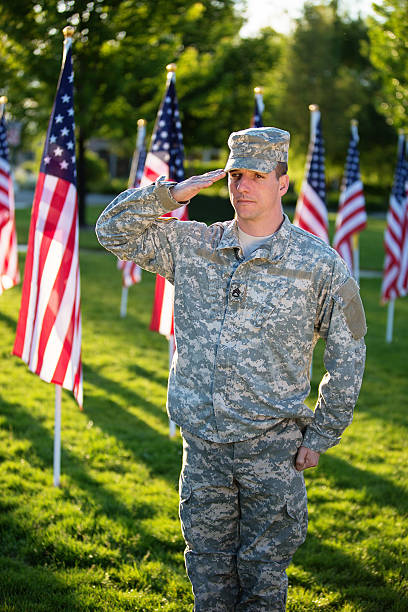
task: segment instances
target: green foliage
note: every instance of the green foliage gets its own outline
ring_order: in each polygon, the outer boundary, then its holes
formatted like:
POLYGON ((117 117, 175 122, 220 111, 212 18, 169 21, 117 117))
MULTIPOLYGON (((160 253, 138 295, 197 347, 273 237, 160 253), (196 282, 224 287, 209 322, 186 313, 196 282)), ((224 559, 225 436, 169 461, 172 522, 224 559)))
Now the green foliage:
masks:
POLYGON ((85 0, 52 3, 40 0, 34 4, 30 2, 8 3, 0 14, 0 47, 3 52, 0 64, 0 79, 12 105, 13 116, 23 121, 26 127, 35 128, 34 122, 27 127, 28 120, 32 118, 44 131, 54 96, 62 53, 62 27, 71 23, 76 29, 73 47, 76 97, 75 101, 76 121, 85 139, 99 134, 114 140, 129 138, 132 146, 141 114, 153 123, 164 87, 164 67, 171 61, 182 59, 184 53, 192 49, 198 54, 213 54, 220 41, 234 40, 242 22, 235 9, 233 0, 172 1, 138 2, 98 0, 90 3, 85 0))
POLYGON ((386 118, 388 123, 396 128, 407 129, 408 95, 408 50, 406 42, 408 38, 408 0, 383 0, 381 4, 374 4, 374 8, 377 14, 377 18, 371 18, 368 22, 369 45, 365 47, 370 60, 377 72, 381 85, 381 95, 377 96, 377 108, 386 118))
MULTIPOLYGON (((10 118, 22 120, 24 147, 31 148, 34 133, 44 135, 55 91, 62 53, 62 28, 69 22, 76 27, 73 45, 75 77, 75 114, 78 136, 78 177, 89 181, 82 154, 92 136, 107 138, 114 153, 130 160, 133 151, 138 119, 143 116, 147 121, 147 133, 151 133, 165 85, 165 65, 177 61, 177 89, 187 155, 203 150, 225 154, 227 136, 231 131, 249 126, 253 108, 253 86, 264 86, 264 123, 287 128, 291 133, 290 175, 297 193, 303 178, 309 134, 309 103, 318 103, 321 108, 326 151, 326 170, 329 186, 337 190, 343 171, 349 137, 350 118, 358 118, 359 124, 362 178, 368 188, 389 191, 395 162, 396 133, 378 111, 385 113, 388 123, 396 127, 404 127, 406 97, 406 18, 407 0, 386 0, 377 10, 379 17, 368 24, 360 18, 353 19, 339 10, 337 2, 306 3, 293 33, 285 37, 268 27, 252 38, 244 39, 238 36, 243 20, 239 4, 232 0, 129 2, 125 0, 38 2, 3 3, 0 15, 0 82, 10 101, 8 107, 10 118)), ((100 176, 92 178, 88 190, 113 191, 101 169, 100 176)), ((79 186, 81 222, 85 220, 83 212, 83 182, 79 186)), ((225 197, 225 189, 215 187, 213 195, 225 197)), ((126 177, 121 177, 120 184, 124 186, 126 177)))
MULTIPOLYGON (((2 610, 25 612, 121 612, 126 610, 183 612, 191 609, 192 598, 183 563, 183 543, 179 528, 177 482, 182 453, 180 438, 169 439, 165 403, 168 365, 167 341, 148 330, 155 278, 144 272, 142 283, 130 289, 128 315, 124 320, 119 317, 121 282, 114 258, 102 250, 81 252, 85 410, 79 411, 70 393, 63 392, 62 415, 62 476, 60 489, 52 487, 53 419, 54 388, 30 373, 24 363, 11 355, 20 297, 20 288, 11 289, 1 296, 0 399, 0 598, 2 610)), ((307 541, 299 550, 289 570, 288 612, 314 612, 319 609, 347 612, 402 612, 408 608, 405 519, 407 511, 406 431, 408 426, 405 406, 408 390, 406 374, 408 323, 408 300, 396 302, 396 339, 389 347, 384 341, 386 312, 379 304, 380 279, 362 280, 362 291, 368 322, 366 374, 353 425, 348 429, 341 444, 322 457, 318 469, 306 472, 309 499, 310 525, 307 541)), ((384 221, 370 220, 362 255, 363 263, 367 246, 380 253, 384 221)), ((307 404, 313 405, 322 371, 322 345, 318 342, 313 368, 312 391, 307 404)), ((91 232, 81 232, 80 245, 90 247, 91 232)), ((22 211, 18 211, 18 233, 23 236, 22 211)), ((91 207, 89 214, 94 223, 99 210, 91 207)))
MULTIPOLYGON (((265 84, 266 122, 273 120, 289 130, 292 135, 291 150, 291 164, 294 157, 301 157, 303 169, 309 138, 309 103, 319 104, 322 115, 323 134, 325 141, 327 175, 330 182, 330 175, 339 180, 342 175, 350 132, 350 121, 353 117, 359 120, 360 148, 362 155, 362 173, 376 172, 375 180, 386 175, 391 179, 393 155, 386 155, 384 149, 394 152, 394 135, 375 110, 372 97, 376 91, 372 67, 360 51, 361 43, 367 39, 366 25, 360 18, 353 20, 339 14, 336 2, 318 4, 306 3, 292 35, 288 39, 284 56, 276 69, 269 72, 265 84)), ((295 174, 296 188, 299 189, 303 173, 298 163, 295 174)))

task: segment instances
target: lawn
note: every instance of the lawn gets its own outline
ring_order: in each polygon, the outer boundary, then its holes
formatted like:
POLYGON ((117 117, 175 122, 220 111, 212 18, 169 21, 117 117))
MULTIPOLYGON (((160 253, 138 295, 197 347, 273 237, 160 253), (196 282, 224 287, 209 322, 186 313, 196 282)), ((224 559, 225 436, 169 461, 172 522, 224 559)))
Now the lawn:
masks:
MULTIPOLYGON (((148 329, 154 285, 153 275, 145 273, 141 284, 130 289, 127 318, 120 319, 120 276, 113 257, 99 248, 91 231, 81 232, 81 264, 85 409, 79 411, 70 393, 63 391, 62 416, 62 477, 59 489, 52 486, 54 388, 30 373, 24 363, 11 355, 20 300, 20 288, 11 289, 0 296, 0 610, 9 612, 178 611, 191 610, 192 599, 183 564, 183 544, 178 521, 177 481, 181 462, 181 437, 169 438, 165 402, 168 365, 167 341, 148 329)), ((408 472, 407 468, 408 420, 407 408, 408 299, 396 303, 395 340, 390 346, 384 342, 386 311, 379 303, 380 279, 362 279, 361 288, 368 321, 366 373, 353 425, 347 430, 340 445, 322 456, 318 469, 306 472, 309 498, 310 526, 307 541, 298 551, 289 572, 288 611, 340 610, 344 612, 408 611, 407 552, 408 472)), ((373 219, 362 239, 362 268, 382 268, 382 234, 385 222, 373 219)), ((322 371, 322 344, 318 344, 314 361, 312 391, 308 402, 313 405, 322 371)), ((18 211, 20 244, 28 227, 26 211, 18 211)), ((95 220, 97 209, 89 209, 89 223, 95 220)))

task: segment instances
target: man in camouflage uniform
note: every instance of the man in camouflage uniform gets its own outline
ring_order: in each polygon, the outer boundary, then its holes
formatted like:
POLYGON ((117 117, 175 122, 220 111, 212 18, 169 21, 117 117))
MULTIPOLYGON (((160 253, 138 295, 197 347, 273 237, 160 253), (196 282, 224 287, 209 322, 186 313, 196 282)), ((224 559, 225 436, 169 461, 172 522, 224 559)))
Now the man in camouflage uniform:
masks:
POLYGON ((180 481, 180 518, 186 545, 185 559, 188 575, 192 583, 196 612, 257 611, 285 611, 287 587, 286 569, 297 547, 305 540, 307 525, 307 501, 302 470, 317 465, 320 453, 337 444, 351 419, 361 384, 365 355, 365 319, 357 285, 336 252, 319 239, 292 225, 282 210, 281 199, 288 189, 287 162, 290 133, 276 128, 253 128, 231 134, 228 143, 231 151, 226 168, 176 183, 159 179, 152 186, 124 191, 106 208, 96 224, 99 241, 121 259, 133 260, 146 269, 162 275, 175 285, 174 314, 177 349, 171 368, 168 391, 168 409, 171 419, 181 427, 184 447, 183 465, 180 481), (160 217, 186 201, 227 174, 235 220, 210 225, 160 217), (320 336, 326 341, 324 360, 327 371, 320 385, 318 402, 314 413, 303 403, 310 390, 309 377, 313 349, 320 336))

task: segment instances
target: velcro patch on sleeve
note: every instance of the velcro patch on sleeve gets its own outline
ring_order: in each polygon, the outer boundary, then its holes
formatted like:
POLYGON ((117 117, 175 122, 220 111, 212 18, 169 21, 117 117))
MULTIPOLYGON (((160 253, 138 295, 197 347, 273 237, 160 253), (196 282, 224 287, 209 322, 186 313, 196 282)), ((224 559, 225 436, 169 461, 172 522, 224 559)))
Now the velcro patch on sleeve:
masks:
POLYGON ((354 339, 358 340, 366 334, 367 330, 365 314, 362 302, 360 297, 358 283, 351 277, 338 289, 337 294, 341 299, 341 306, 344 313, 347 324, 354 339))

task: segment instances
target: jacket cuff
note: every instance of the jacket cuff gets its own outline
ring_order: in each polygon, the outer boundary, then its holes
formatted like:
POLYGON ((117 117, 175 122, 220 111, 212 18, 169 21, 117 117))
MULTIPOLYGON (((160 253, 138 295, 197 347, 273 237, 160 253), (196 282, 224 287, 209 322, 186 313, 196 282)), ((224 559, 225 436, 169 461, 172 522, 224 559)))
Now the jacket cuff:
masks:
POLYGON ((302 443, 305 447, 320 453, 324 453, 326 451, 330 448, 337 445, 340 441, 341 437, 334 437, 327 434, 320 433, 315 430, 311 424, 310 426, 306 427, 302 443))
POLYGON ((174 199, 170 191, 170 188, 177 184, 175 181, 167 181, 163 175, 156 180, 154 192, 160 204, 160 207, 163 207, 166 211, 170 212, 175 210, 185 205, 189 204, 190 200, 183 202, 179 202, 174 199))

